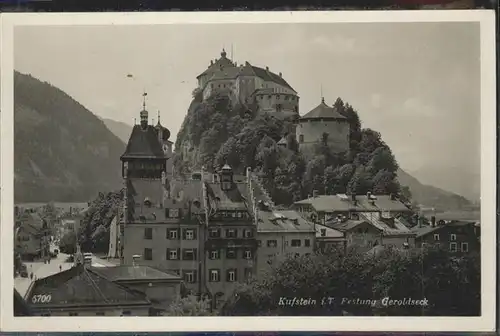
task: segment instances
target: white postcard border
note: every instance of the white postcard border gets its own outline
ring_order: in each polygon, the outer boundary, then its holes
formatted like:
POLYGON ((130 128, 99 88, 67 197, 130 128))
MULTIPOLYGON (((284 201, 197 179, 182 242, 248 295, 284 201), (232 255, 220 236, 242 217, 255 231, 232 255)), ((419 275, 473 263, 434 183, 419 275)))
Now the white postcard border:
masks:
POLYGON ((138 13, 45 14, 25 13, 7 13, 1 15, 1 111, 0 115, 1 139, 1 219, 0 236, 1 256, 0 327, 1 331, 35 332, 88 332, 111 331, 148 332, 164 331, 338 331, 494 331, 496 310, 496 132, 495 27, 494 11, 481 10, 445 11, 434 10, 430 11, 368 11, 328 12, 246 12, 138 13), (481 29, 481 217, 482 317, 155 317, 13 317, 13 223, 14 219, 13 182, 14 171, 13 166, 13 36, 14 26, 62 25, 111 25, 194 24, 263 23, 321 23, 398 22, 480 22, 481 29))

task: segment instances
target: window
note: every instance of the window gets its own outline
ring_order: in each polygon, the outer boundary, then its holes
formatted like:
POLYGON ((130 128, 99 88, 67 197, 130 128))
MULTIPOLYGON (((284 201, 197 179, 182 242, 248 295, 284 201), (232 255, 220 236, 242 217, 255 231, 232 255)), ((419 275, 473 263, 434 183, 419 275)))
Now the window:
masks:
POLYGON ((291 242, 291 246, 294 247, 300 247, 301 245, 301 240, 299 239, 292 239, 291 242))
POLYGON ((324 237, 326 236, 326 229, 321 229, 321 236, 324 237))
POLYGON ((262 246, 262 241, 261 240, 257 240, 257 246, 260 247, 262 246))
POLYGON ((300 134, 302 135, 299 135, 299 143, 303 143, 304 141, 304 135, 300 134))
POLYGON ((184 229, 183 232, 183 239, 186 240, 195 240, 196 238, 196 230, 194 229, 184 229))
POLYGON ((218 282, 220 281, 219 276, 219 270, 213 269, 211 270, 210 271, 210 282, 218 282))
POLYGON ((196 260, 196 253, 197 249, 183 249, 183 254, 182 259, 185 260, 196 260))
POLYGON ((122 316, 131 316, 131 311, 127 310, 123 310, 125 311, 122 311, 122 316))
POLYGON ((247 259, 252 259, 252 251, 250 250, 245 250, 244 253, 244 258, 247 259))
POLYGON ((153 260, 152 249, 150 248, 145 248, 144 251, 144 260, 153 260))
POLYGON ((434 239, 435 241, 439 241, 440 239, 440 238, 439 234, 434 234, 434 239))
POLYGON ((252 238, 253 236, 253 231, 250 229, 246 229, 244 232, 244 237, 247 238, 252 238))
POLYGON ((195 273, 194 271, 185 271, 184 274, 183 279, 184 277, 185 282, 189 283, 193 283, 196 282, 195 273))
POLYGON ((452 242, 451 244, 450 242, 450 251, 452 252, 456 252, 457 250, 457 244, 456 242, 452 242))
POLYGON ((152 228, 145 228, 144 231, 144 239, 149 240, 151 240, 153 235, 153 231, 152 228))
POLYGON ((228 248, 226 251, 226 258, 229 259, 236 259, 236 250, 231 248, 228 248))
POLYGON ((304 242, 305 243, 304 246, 306 247, 310 247, 310 240, 309 239, 305 239, 304 242))
POLYGON ((227 273, 226 281, 229 282, 235 282, 236 280, 236 269, 230 269, 232 270, 228 270, 227 273))
POLYGON ((220 255, 219 250, 214 250, 210 251, 210 258, 211 260, 215 260, 220 259, 220 255))
POLYGON ((105 312, 96 312, 96 316, 105 316, 105 312))
POLYGON ((236 230, 234 229, 227 229, 226 232, 226 238, 236 238, 237 236, 236 230))
POLYGON ((178 249, 168 249, 167 247, 167 260, 178 260, 178 249))
POLYGON ((456 234, 450 234, 450 240, 452 241, 456 241, 456 234))
POLYGON ((168 229, 167 232, 167 238, 171 240, 177 240, 178 238, 178 230, 176 229, 168 229))
POLYGON ((267 240, 267 247, 269 247, 273 248, 277 247, 277 240, 267 240))
POLYGON ((74 312, 70 312, 69 315, 70 316, 78 316, 78 313, 74 312))
POLYGON ((210 229, 209 233, 209 237, 212 238, 220 238, 221 233, 220 230, 221 229, 210 229))
POLYGON ((468 252, 469 248, 468 250, 468 243, 465 242, 461 244, 461 251, 464 252, 468 252))

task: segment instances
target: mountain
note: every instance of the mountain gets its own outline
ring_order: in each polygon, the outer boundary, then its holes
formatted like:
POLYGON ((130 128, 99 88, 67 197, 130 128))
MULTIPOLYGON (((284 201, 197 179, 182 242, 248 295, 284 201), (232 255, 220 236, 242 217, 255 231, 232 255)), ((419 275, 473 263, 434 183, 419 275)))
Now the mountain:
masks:
MULTIPOLYGON (((423 184, 418 180, 400 168, 398 171, 398 179, 401 185, 409 187, 412 194, 413 200, 417 203, 426 207, 434 207, 443 210, 459 210, 470 207, 471 205, 470 201, 459 195, 431 186, 423 184)), ((122 141, 127 142, 132 128, 133 127, 125 123, 119 122, 109 119, 102 119, 106 125, 114 134, 122 139, 122 141)))
POLYGON ((132 126, 123 122, 116 121, 111 119, 102 118, 102 120, 108 129, 115 135, 123 142, 127 144, 132 130, 132 126))
POLYGON ((98 192, 106 192, 121 188, 120 157, 125 147, 124 142, 111 132, 101 120, 63 91, 46 82, 41 81, 31 76, 15 72, 14 77, 14 180, 16 202, 46 202, 50 201, 85 202, 96 196, 98 192))
POLYGON ((448 210, 463 210, 472 207, 472 203, 464 197, 459 195, 436 187, 423 184, 415 178, 401 169, 398 169, 398 179, 401 185, 409 187, 414 201, 419 204, 426 207, 432 207, 443 211, 448 210))

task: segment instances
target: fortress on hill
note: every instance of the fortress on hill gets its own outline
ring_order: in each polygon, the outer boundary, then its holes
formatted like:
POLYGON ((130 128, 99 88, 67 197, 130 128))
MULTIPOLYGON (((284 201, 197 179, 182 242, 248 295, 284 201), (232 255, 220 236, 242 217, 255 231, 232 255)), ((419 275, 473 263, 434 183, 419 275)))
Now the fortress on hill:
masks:
MULTIPOLYGON (((312 152, 311 147, 320 142, 325 136, 330 147, 336 151, 341 152, 349 149, 349 140, 350 126, 348 120, 335 108, 326 104, 323 97, 320 104, 301 117, 299 113, 299 95, 283 77, 282 73, 275 74, 268 67, 262 68, 252 65, 248 62, 239 65, 227 57, 227 54, 223 48, 219 59, 211 60, 208 68, 197 77, 198 87, 203 93, 204 100, 216 92, 227 94, 234 103, 239 102, 245 104, 255 103, 258 107, 258 113, 268 113, 280 118, 290 118, 296 122, 296 138, 299 143, 299 148, 304 152, 312 152)), ((280 146, 286 146, 286 141, 284 137, 279 143, 280 146)))

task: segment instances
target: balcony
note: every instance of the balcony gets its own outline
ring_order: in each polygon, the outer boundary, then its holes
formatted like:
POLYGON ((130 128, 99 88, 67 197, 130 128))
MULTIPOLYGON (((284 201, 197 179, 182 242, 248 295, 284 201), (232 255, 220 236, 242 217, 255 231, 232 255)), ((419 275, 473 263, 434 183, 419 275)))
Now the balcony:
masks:
POLYGON ((255 238, 208 238, 206 242, 206 249, 229 248, 257 248, 257 242, 255 238))

